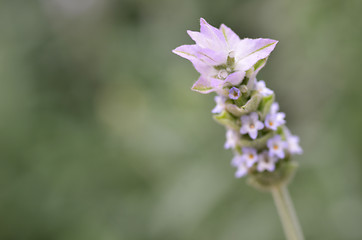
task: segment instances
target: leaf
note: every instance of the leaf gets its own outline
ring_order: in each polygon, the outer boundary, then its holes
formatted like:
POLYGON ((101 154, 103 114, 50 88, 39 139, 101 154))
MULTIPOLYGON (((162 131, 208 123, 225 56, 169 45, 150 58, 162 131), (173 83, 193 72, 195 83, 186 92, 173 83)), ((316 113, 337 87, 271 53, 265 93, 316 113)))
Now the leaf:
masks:
POLYGON ((194 92, 195 91, 206 94, 211 92, 215 90, 211 87, 206 87, 201 85, 195 86, 195 85, 191 88, 194 92))
POLYGON ((254 66, 254 71, 258 71, 259 70, 266 64, 267 58, 266 58, 259 60, 254 66))
POLYGON ((262 97, 260 94, 256 93, 252 95, 252 96, 246 103, 244 106, 239 107, 233 104, 226 104, 226 109, 232 114, 237 117, 257 111, 260 101, 261 103, 262 97))
POLYGON ((251 147, 256 149, 261 150, 265 148, 266 148, 267 141, 275 135, 275 133, 273 130, 265 135, 259 138, 257 138, 253 140, 249 139, 245 137, 241 138, 239 142, 240 147, 251 147))
POLYGON ((275 98, 274 94, 270 94, 272 95, 267 96, 262 99, 258 110, 260 111, 261 115, 260 117, 262 121, 264 121, 266 116, 270 111, 270 108, 273 102, 274 102, 274 98, 275 98))
POLYGON ((240 127, 237 123, 237 119, 234 118, 231 114, 226 111, 223 111, 222 113, 213 116, 214 120, 223 125, 229 128, 231 128, 237 131, 239 131, 240 127))

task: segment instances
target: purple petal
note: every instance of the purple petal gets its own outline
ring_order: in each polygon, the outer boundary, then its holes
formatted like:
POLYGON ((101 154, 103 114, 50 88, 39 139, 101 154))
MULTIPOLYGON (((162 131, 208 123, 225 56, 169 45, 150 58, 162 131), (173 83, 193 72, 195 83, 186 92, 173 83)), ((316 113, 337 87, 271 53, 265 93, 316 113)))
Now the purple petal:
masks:
POLYGON ((241 135, 242 134, 246 134, 248 131, 246 126, 242 126, 240 130, 241 135))
POLYGON ((215 45, 221 48, 226 47, 226 44, 225 39, 223 35, 220 30, 214 27, 207 23, 205 19, 201 18, 200 19, 200 32, 210 39, 211 40, 212 40, 215 45))
POLYGON ((256 123, 256 127, 255 125, 256 129, 260 130, 264 128, 264 124, 260 121, 257 121, 256 123))
POLYGON ((266 168, 269 172, 276 170, 275 169, 275 165, 271 163, 272 164, 268 164, 266 168))
POLYGON ((197 71, 202 74, 207 74, 215 70, 214 69, 214 68, 205 62, 198 58, 198 50, 200 49, 198 46, 194 45, 182 45, 173 50, 173 54, 174 53, 182 57, 191 61, 197 71))
POLYGON ((274 49, 278 41, 270 39, 261 39, 263 38, 255 39, 246 39, 248 38, 241 40, 238 47, 237 56, 237 67, 239 70, 243 70, 245 71, 251 68, 256 62, 269 56, 270 54, 274 49))
POLYGON ((256 112, 252 112, 250 115, 250 119, 254 122, 256 122, 258 119, 258 114, 256 112))
POLYGON ((249 133, 249 135, 252 139, 256 139, 258 133, 256 129, 252 130, 250 130, 249 133))
POLYGON ((236 49, 238 44, 240 40, 239 36, 236 34, 229 28, 226 25, 222 24, 221 23, 220 29, 223 34, 226 41, 228 45, 230 51, 236 49))
POLYGON ((279 104, 276 102, 275 102, 271 105, 270 109, 270 113, 273 114, 277 113, 279 109, 279 104))
POLYGON ((172 50, 172 52, 180 56, 189 60, 196 58, 196 45, 182 45, 176 48, 177 49, 172 50))
POLYGON ((241 116, 241 120, 243 125, 245 125, 249 124, 250 117, 246 115, 242 115, 244 116, 241 116))
POLYGON ((210 48, 210 41, 206 40, 209 38, 203 34, 199 32, 188 30, 187 32, 189 36, 190 36, 192 40, 194 40, 197 45, 203 48, 210 48))
POLYGON ((285 156, 285 154, 283 150, 276 152, 276 154, 279 158, 283 159, 285 156))
POLYGON ((195 52, 195 56, 204 62, 210 65, 214 66, 219 65, 225 63, 227 59, 227 55, 222 52, 218 51, 219 52, 210 49, 204 48, 200 48, 195 52))
POLYGON ((223 81, 221 80, 216 79, 212 78, 207 78, 203 76, 200 76, 199 78, 192 87, 192 90, 195 91, 206 94, 214 91, 220 86, 222 85, 223 81))
POLYGON ((225 56, 225 61, 228 54, 228 53, 227 49, 223 46, 225 46, 225 44, 221 44, 219 40, 215 40, 211 38, 207 35, 202 33, 188 30, 187 32, 188 34, 195 42, 200 48, 209 49, 215 51, 219 54, 225 56))
POLYGON ((236 85, 240 84, 243 80, 245 76, 245 72, 240 71, 236 71, 238 72, 235 72, 229 75, 225 80, 226 83, 230 83, 232 85, 236 85))

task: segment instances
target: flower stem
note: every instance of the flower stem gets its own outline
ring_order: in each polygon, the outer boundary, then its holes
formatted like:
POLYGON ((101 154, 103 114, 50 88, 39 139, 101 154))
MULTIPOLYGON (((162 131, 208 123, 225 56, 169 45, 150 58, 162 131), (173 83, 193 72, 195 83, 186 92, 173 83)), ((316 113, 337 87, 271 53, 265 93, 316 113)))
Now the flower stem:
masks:
POLYGON ((282 223, 285 234, 288 240, 304 240, 303 234, 298 220, 296 215, 295 210, 290 197, 287 189, 285 185, 279 185, 272 188, 271 191, 282 223))

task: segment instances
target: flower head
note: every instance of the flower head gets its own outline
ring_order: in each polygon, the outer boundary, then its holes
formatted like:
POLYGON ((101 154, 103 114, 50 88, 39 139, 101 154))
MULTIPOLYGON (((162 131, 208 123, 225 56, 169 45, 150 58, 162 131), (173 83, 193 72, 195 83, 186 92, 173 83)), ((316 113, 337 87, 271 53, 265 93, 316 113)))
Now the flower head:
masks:
POLYGON ((196 69, 201 75, 197 82, 193 85, 192 90, 204 93, 209 93, 214 91, 218 91, 225 86, 234 86, 240 84, 243 80, 247 71, 255 65, 259 60, 267 58, 274 49, 278 41, 270 39, 241 39, 229 28, 223 24, 218 29, 210 25, 202 17, 200 20, 200 32, 190 31, 186 31, 189 35, 196 43, 192 45, 183 45, 173 50, 174 53, 191 61, 196 69))
POLYGON ((263 129, 264 125, 261 121, 258 120, 258 114, 257 112, 253 112, 249 115, 245 115, 241 117, 241 119, 242 125, 240 131, 241 134, 245 134, 248 133, 251 139, 256 139, 258 133, 258 129, 259 130, 263 129))
POLYGON ((284 141, 282 139, 280 135, 277 135, 267 141, 267 146, 269 149, 269 156, 275 156, 282 159, 285 157, 285 153, 284 151, 287 147, 287 143, 284 141))
POLYGON ((265 171, 266 170, 270 172, 275 170, 275 164, 278 160, 278 158, 274 156, 271 156, 269 155, 267 150, 266 150, 259 154, 258 158, 258 162, 257 169, 259 172, 265 171))
POLYGON ((293 175, 285 172, 292 162, 289 157, 292 154, 301 154, 302 150, 299 144, 299 138, 290 134, 285 125, 285 114, 279 111, 279 104, 274 102, 274 92, 268 88, 263 80, 257 81, 257 74, 265 65, 270 54, 277 44, 277 40, 259 38, 255 39, 240 39, 233 31, 223 24, 218 28, 213 27, 201 18, 200 23, 200 31, 187 31, 188 35, 194 40, 195 44, 189 45, 183 45, 173 50, 174 53, 189 60, 200 74, 199 79, 194 83, 192 90, 202 93, 216 92, 217 96, 214 98, 216 105, 212 110, 213 118, 227 129, 224 149, 233 149, 234 155, 231 164, 238 169, 234 175, 238 178, 249 174, 249 182, 255 186, 268 189, 275 183, 284 182, 293 175))
POLYGON ((239 140, 239 133, 233 130, 229 129, 228 129, 226 133, 226 141, 224 145, 225 150, 226 149, 230 149, 230 148, 234 149, 236 147, 239 140))

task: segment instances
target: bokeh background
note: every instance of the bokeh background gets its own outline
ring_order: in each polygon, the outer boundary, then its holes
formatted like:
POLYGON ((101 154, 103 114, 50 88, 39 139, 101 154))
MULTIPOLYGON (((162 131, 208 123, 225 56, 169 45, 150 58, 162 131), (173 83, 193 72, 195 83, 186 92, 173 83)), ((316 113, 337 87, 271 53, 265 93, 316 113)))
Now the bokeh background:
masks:
POLYGON ((262 37, 280 40, 265 68, 258 74, 276 93, 282 109, 287 115, 288 125, 294 134, 300 135, 305 154, 297 157, 300 167, 290 190, 307 239, 362 239, 362 122, 361 79, 362 47, 362 1, 316 0, 295 1, 285 0, 225 0, 221 1, 197 0, 0 0, 0 239, 117 240, 267 239, 274 240, 284 239, 280 222, 270 194, 259 192, 246 185, 245 179, 238 180, 233 177, 235 169, 230 166, 232 153, 223 149, 225 138, 224 128, 212 120, 210 112, 214 105, 213 95, 202 95, 189 90, 198 75, 189 62, 170 52, 179 45, 192 43, 186 33, 187 29, 198 30, 200 16, 214 25, 226 24, 242 37, 262 37))

